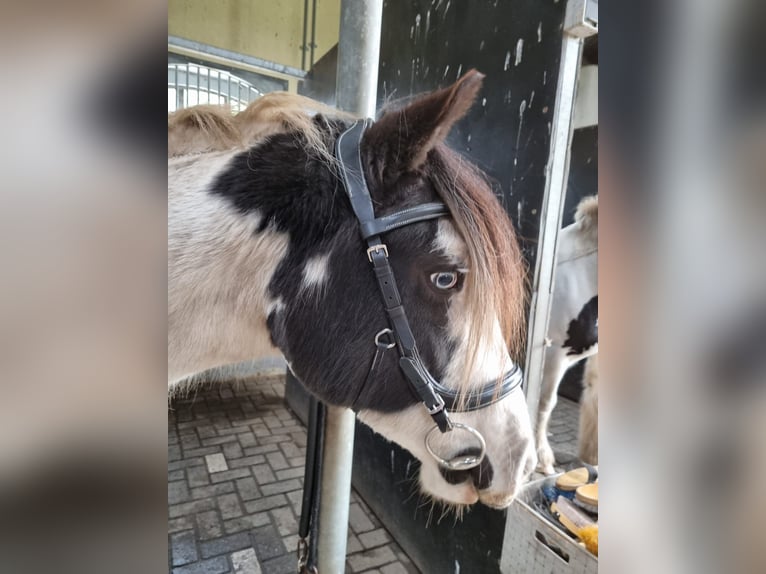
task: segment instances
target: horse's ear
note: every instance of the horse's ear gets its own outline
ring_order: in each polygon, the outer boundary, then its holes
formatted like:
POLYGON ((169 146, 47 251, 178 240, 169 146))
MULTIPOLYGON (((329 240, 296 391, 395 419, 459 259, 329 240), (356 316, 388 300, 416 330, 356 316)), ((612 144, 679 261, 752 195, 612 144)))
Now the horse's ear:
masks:
POLYGON ((466 114, 480 90, 484 75, 472 68, 451 86, 419 97, 400 109, 388 111, 371 127, 365 138, 368 148, 378 154, 382 152, 384 165, 380 166, 385 173, 386 179, 401 173, 417 169, 425 162, 427 155, 435 146, 446 138, 453 125, 466 114))

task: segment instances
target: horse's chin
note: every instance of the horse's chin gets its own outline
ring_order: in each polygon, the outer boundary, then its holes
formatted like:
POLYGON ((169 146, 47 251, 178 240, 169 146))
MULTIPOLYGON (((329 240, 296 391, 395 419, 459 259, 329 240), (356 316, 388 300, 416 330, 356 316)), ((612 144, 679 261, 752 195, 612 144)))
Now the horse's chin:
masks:
POLYGON ((493 509, 502 510, 510 506, 515 498, 515 494, 507 496, 487 495, 480 495, 479 499, 481 503, 493 509))
POLYGON ((480 497, 478 492, 472 483, 468 481, 458 484, 451 484, 446 482, 438 471, 422 466, 420 476, 420 485, 423 492, 435 499, 447 504, 464 505, 472 505, 479 501, 480 497))

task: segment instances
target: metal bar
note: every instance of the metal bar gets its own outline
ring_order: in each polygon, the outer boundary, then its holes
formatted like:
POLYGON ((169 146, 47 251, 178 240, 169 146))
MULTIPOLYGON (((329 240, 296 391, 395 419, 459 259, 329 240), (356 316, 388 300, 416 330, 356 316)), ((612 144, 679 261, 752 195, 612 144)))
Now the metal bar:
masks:
POLYGON ((312 0, 312 21, 311 32, 310 55, 310 68, 313 68, 315 61, 316 35, 316 26, 317 0, 312 0))
MULTIPOLYGON (((355 416, 351 410, 337 407, 328 408, 320 508, 320 529, 318 539, 318 554, 319 572, 326 573, 345 572, 345 565, 353 454, 355 416)), ((372 117, 375 112, 383 0, 341 0, 341 9, 336 96, 337 106, 346 111, 362 116, 372 117)))
POLYGON ((306 71, 306 62, 307 40, 308 14, 308 0, 304 0, 303 30, 302 38, 303 42, 301 47, 302 55, 301 66, 302 70, 306 71))
POLYGON ((306 72, 289 66, 234 52, 206 44, 174 36, 168 35, 168 51, 179 54, 203 59, 207 61, 216 62, 226 65, 285 79, 294 78, 302 78, 306 77, 306 72))
POLYGON ((555 108, 552 126, 550 150, 546 172, 546 186, 543 199, 536 266, 533 284, 528 336, 526 368, 527 388, 527 402, 530 414, 535 421, 540 396, 547 330, 550 309, 558 241, 568 177, 575 96, 581 56, 582 39, 565 34, 562 41, 562 49, 555 108))
POLYGON ((376 105, 378 68, 382 14, 382 0, 341 0, 341 17, 339 41, 336 92, 337 104, 339 108, 364 117, 374 117, 376 105))

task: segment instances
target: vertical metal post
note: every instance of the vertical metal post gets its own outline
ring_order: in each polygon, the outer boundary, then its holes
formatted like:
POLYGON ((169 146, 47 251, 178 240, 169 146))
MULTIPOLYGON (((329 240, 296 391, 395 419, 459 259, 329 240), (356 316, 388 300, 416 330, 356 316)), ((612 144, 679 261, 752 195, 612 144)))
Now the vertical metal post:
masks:
MULTIPOLYGON (((323 573, 345 572, 345 564, 351 484, 355 415, 348 408, 328 407, 327 418, 320 509, 318 548, 319 571, 323 573)), ((342 0, 337 70, 336 99, 339 108, 362 117, 373 117, 375 113, 383 0, 342 0)))

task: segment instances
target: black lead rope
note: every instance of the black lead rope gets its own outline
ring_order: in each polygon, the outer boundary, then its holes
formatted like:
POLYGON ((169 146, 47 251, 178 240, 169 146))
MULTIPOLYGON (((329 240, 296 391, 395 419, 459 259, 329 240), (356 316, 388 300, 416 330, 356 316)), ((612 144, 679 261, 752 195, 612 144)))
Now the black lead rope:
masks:
POLYGON ((319 524, 319 513, 325 427, 326 409, 324 404, 311 395, 309 405, 308 436, 305 462, 303 495, 299 531, 298 556, 298 574, 318 574, 317 557, 317 539, 319 524))

